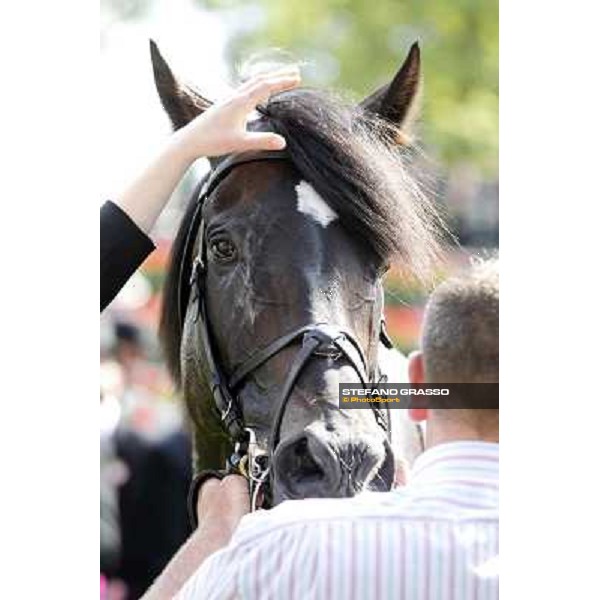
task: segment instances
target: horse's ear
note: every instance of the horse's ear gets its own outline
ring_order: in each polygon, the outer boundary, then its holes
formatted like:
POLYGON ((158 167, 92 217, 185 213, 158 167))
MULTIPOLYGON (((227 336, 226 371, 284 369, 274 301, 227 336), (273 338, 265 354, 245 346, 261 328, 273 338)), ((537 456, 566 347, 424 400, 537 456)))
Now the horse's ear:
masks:
POLYGON ((150 50, 153 70, 156 87, 163 107, 167 113, 175 130, 184 126, 211 106, 211 102, 206 99, 190 86, 180 83, 175 77, 160 52, 155 42, 150 39, 150 50))
POLYGON ((412 123, 417 115, 421 85, 420 52, 419 46, 416 41, 411 47, 406 59, 394 78, 389 84, 383 86, 360 103, 360 107, 389 121, 404 131, 409 130, 412 123))

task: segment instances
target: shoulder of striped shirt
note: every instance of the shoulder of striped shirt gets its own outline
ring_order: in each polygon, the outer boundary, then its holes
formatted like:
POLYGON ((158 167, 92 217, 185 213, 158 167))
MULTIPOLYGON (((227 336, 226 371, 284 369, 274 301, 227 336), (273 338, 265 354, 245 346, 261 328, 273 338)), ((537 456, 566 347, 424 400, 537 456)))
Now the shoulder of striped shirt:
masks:
POLYGON ((366 524, 384 521, 387 525, 394 522, 403 523, 409 528, 411 523, 436 522, 460 525, 480 522, 493 524, 498 522, 499 514, 497 505, 493 500, 486 506, 469 502, 469 497, 462 493, 445 492, 440 495, 419 495, 407 494, 402 489, 387 493, 367 492, 354 498, 342 499, 309 499, 288 501, 277 507, 268 511, 260 511, 244 517, 232 539, 232 544, 239 546, 260 541, 267 541, 273 533, 286 529, 291 532, 301 528, 305 534, 307 528, 319 531, 323 526, 334 527, 345 524, 349 521, 360 521, 366 524))

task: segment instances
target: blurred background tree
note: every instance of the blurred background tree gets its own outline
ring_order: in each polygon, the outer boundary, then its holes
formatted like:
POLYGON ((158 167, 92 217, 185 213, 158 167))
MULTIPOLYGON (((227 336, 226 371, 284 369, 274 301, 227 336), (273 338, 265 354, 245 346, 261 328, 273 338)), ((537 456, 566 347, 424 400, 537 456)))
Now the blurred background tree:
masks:
POLYGON ((447 2, 436 0, 303 0, 299 2, 284 2, 280 0, 196 0, 203 8, 241 12, 237 17, 238 27, 231 37, 227 51, 230 64, 237 64, 254 51, 276 46, 291 52, 300 60, 308 62, 304 71, 307 83, 344 88, 362 97, 388 80, 397 70, 411 44, 416 40, 421 43, 425 88, 421 134, 430 152, 450 168, 461 163, 473 164, 485 176, 494 177, 497 169, 498 143, 498 0, 454 0, 447 2))

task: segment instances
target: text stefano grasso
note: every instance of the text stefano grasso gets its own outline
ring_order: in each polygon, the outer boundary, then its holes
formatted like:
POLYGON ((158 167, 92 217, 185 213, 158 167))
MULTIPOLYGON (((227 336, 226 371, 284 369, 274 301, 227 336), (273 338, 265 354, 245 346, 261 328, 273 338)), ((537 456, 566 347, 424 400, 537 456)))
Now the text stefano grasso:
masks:
POLYGON ((341 392, 344 395, 373 396, 385 396, 408 395, 449 395, 451 391, 447 388, 416 388, 412 387, 400 388, 375 388, 343 388, 341 392))

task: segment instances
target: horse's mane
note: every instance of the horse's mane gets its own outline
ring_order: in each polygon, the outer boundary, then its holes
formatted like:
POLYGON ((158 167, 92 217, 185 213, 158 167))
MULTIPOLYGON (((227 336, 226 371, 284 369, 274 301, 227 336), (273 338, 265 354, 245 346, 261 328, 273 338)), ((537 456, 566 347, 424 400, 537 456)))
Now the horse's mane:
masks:
MULTIPOLYGON (((375 260, 382 265, 398 259, 407 271, 423 281, 429 280, 431 270, 441 256, 441 240, 446 230, 432 199, 423 192, 411 168, 412 149, 393 143, 402 136, 395 127, 362 109, 350 105, 327 93, 310 89, 298 89, 273 96, 259 111, 273 129, 285 137, 290 158, 304 180, 308 181, 337 214, 343 227, 372 252, 375 260)), ((170 264, 164 288, 160 333, 169 369, 176 381, 180 382, 180 356, 181 332, 178 317, 178 278, 187 232, 191 224, 194 202, 190 201, 172 247, 170 264)))

